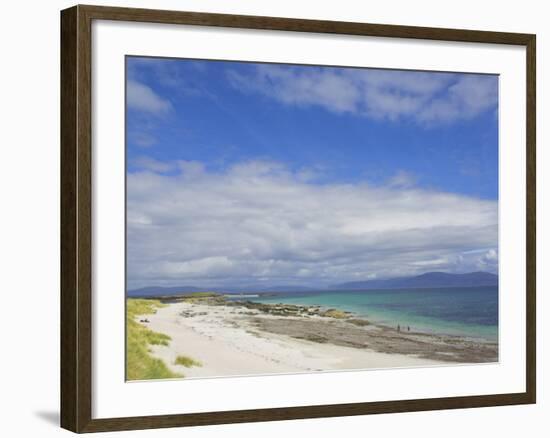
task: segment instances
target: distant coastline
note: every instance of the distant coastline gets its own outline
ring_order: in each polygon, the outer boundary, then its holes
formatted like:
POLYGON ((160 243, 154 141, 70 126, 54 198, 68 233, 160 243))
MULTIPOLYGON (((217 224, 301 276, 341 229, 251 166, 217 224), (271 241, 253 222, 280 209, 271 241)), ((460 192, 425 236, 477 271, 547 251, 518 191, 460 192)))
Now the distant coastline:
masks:
POLYGON ((147 297, 169 295, 207 291, 214 291, 220 293, 234 294, 238 293, 255 294, 333 290, 349 291, 355 290, 390 289, 400 289, 454 287, 498 286, 498 275, 482 271, 458 274, 440 272, 429 272, 416 276, 398 277, 378 280, 355 281, 320 287, 312 287, 294 285, 261 287, 213 286, 200 287, 191 285, 173 286, 149 286, 127 290, 127 297, 147 297))

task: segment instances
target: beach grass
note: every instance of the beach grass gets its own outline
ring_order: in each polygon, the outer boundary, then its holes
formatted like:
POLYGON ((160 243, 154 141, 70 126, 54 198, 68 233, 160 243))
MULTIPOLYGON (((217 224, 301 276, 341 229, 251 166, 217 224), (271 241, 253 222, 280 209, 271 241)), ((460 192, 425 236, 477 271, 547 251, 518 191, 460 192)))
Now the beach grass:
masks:
POLYGON ((182 355, 178 355, 176 359, 175 360, 175 364, 177 365, 181 365, 188 368, 195 366, 196 367, 201 367, 202 363, 199 361, 187 356, 182 355))
POLYGON ((208 292, 204 291, 206 292, 193 292, 185 295, 186 297, 197 298, 202 298, 215 297, 220 296, 220 294, 215 292, 208 292))
POLYGON ((156 300, 134 299, 127 299, 126 316, 127 331, 126 356, 126 376, 127 380, 141 380, 171 378, 183 377, 183 375, 172 372, 161 359, 155 358, 150 355, 150 345, 168 345, 171 339, 170 337, 164 334, 155 332, 140 324, 134 319, 138 316, 156 313, 156 309, 164 306, 161 302, 156 300))
POLYGON ((322 315, 326 317, 329 317, 337 319, 343 319, 348 318, 349 315, 345 312, 338 309, 330 309, 326 311, 322 314, 322 315))
POLYGON ((204 291, 202 292, 194 292, 186 294, 180 298, 185 302, 194 304, 203 302, 206 300, 218 300, 222 299, 223 301, 223 297, 220 293, 204 291))

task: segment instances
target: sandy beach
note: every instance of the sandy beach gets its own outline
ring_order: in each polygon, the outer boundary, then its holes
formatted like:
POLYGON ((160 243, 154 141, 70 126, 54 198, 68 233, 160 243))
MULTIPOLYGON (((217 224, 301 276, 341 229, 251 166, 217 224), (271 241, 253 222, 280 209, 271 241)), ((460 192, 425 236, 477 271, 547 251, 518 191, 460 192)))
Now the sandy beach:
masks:
POLYGON ((317 310, 282 307, 252 303, 239 303, 208 299, 170 302, 146 318, 147 322, 140 322, 151 330, 171 336, 170 345, 152 345, 150 351, 153 356, 162 360, 171 370, 188 378, 304 372, 331 370, 426 366, 474 362, 488 362, 497 360, 496 345, 477 343, 460 338, 419 333, 402 333, 390 328, 374 325, 366 321, 334 313, 335 317, 325 316, 317 310), (202 366, 187 367, 174 364, 179 354, 201 362, 202 366))

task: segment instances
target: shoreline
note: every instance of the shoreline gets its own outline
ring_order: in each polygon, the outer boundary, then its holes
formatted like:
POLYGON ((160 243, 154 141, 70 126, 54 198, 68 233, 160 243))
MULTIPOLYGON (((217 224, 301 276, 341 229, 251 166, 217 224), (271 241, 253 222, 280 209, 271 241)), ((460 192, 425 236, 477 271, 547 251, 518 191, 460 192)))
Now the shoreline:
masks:
MULTIPOLYGON (((353 311, 338 309, 320 305, 308 306, 307 304, 287 303, 280 302, 274 303, 262 301, 247 301, 247 303, 258 303, 265 304, 269 306, 285 306, 308 307, 318 307, 320 311, 327 310, 341 312, 350 316, 349 322, 355 322, 359 325, 366 323, 384 329, 391 330, 395 330, 399 333, 407 334, 425 335, 465 339, 463 340, 484 344, 498 344, 498 337, 478 335, 477 336, 458 332, 453 332, 452 329, 446 329, 422 326, 422 323, 414 325, 415 323, 408 324, 404 322, 400 323, 397 321, 391 324, 385 319, 367 316, 353 311), (396 330, 399 325, 400 330, 396 330)), ((238 300, 230 300, 237 302, 243 302, 238 300)))
POLYGON ((171 339, 168 345, 152 345, 150 351, 153 356, 162 360, 173 371, 188 377, 214 377, 243 375, 379 368, 389 368, 493 362, 498 361, 498 344, 475 342, 461 337, 413 332, 405 332, 372 323, 349 312, 317 306, 305 306, 286 304, 268 304, 259 302, 228 300, 218 294, 203 294, 154 298, 166 305, 139 323, 154 331, 168 335, 171 339), (174 363, 179 355, 189 356, 201 365, 188 367, 174 363))

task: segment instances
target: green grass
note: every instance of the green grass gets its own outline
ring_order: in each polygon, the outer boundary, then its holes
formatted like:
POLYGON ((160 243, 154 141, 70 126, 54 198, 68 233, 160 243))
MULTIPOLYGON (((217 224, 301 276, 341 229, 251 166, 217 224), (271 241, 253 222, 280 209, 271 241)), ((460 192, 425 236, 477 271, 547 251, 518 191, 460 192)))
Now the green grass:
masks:
POLYGON ((215 292, 193 292, 185 295, 186 297, 199 298, 215 297, 220 296, 220 294, 215 292))
POLYGON ((138 316, 156 313, 156 309, 165 306, 157 300, 133 299, 127 299, 127 309, 126 313, 127 335, 126 376, 127 380, 142 380, 172 378, 183 377, 183 375, 172 372, 163 361, 150 355, 150 345, 168 345, 171 338, 165 334, 154 332, 134 320, 138 316))
POLYGON ((337 319, 343 319, 348 317, 348 314, 340 310, 336 309, 330 309, 322 313, 322 316, 329 317, 337 319))
POLYGON ((201 292, 194 292, 183 295, 180 299, 188 303, 194 304, 203 302, 204 300, 209 301, 213 300, 217 301, 220 300, 224 300, 223 296, 215 292, 210 292, 205 291, 201 292))
POLYGON ((156 309, 159 308, 165 307, 166 305, 157 300, 143 299, 132 298, 128 298, 126 312, 127 310, 127 317, 135 318, 136 316, 156 313, 156 309))
POLYGON ((176 366, 177 365, 181 365, 188 368, 195 366, 196 367, 201 367, 202 363, 199 361, 189 357, 188 356, 178 355, 175 361, 176 366))

